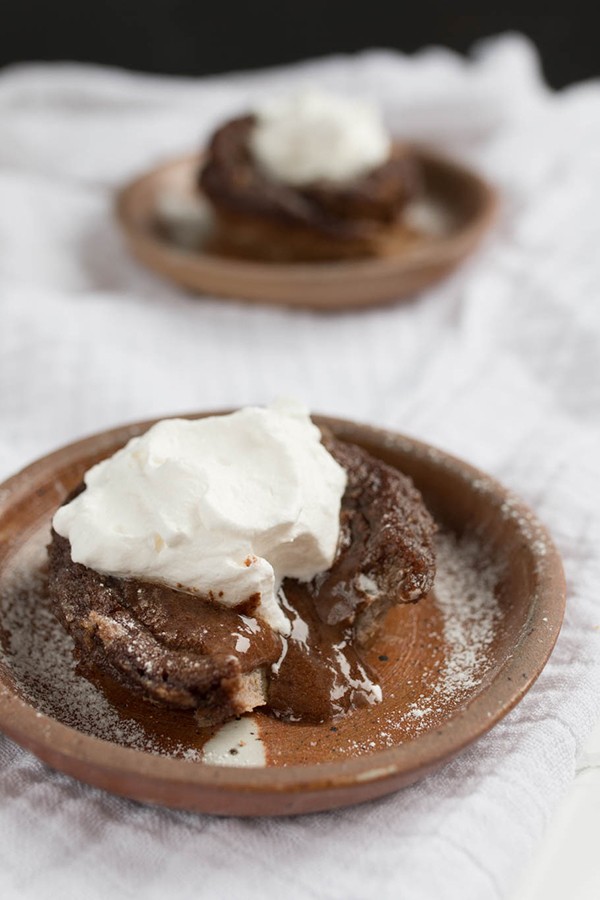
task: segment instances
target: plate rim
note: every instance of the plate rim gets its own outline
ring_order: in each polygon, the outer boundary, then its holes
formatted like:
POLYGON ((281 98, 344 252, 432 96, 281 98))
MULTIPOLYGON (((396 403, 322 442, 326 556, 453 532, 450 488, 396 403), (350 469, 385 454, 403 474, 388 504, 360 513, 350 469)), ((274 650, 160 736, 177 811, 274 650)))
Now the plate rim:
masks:
MULTIPOLYGON (((328 809, 361 801, 361 785, 366 799, 385 794, 421 778, 478 740, 516 706, 538 678, 556 643, 564 616, 566 585, 561 558, 549 533, 525 502, 494 478, 453 455, 403 433, 334 417, 314 415, 316 423, 330 426, 337 435, 356 438, 356 427, 361 431, 361 440, 384 442, 444 469, 497 500, 510 503, 512 513, 527 522, 528 534, 523 536, 532 553, 533 542, 542 541, 545 551, 538 556, 528 622, 511 656, 503 661, 491 682, 439 729, 428 731, 402 744, 364 756, 328 762, 260 768, 209 765, 187 760, 163 757, 86 734, 39 711, 10 688, 3 664, 0 668, 0 730, 54 768, 92 784, 129 797, 172 807, 220 813, 235 808, 235 796, 251 796, 272 815, 267 799, 270 795, 275 814, 328 809), (193 797, 175 802, 161 800, 166 785, 188 787, 202 793, 217 791, 222 795, 215 809, 193 797), (139 785, 133 793, 127 786, 110 780, 137 777, 139 785), (295 810, 294 795, 306 796, 315 794, 313 803, 300 801, 301 810, 295 810), (279 810, 282 795, 290 797, 289 809, 279 810), (528 651, 526 667, 521 661, 528 651)), ((100 452, 147 429, 157 418, 111 428, 65 445, 38 459, 0 484, 0 518, 19 499, 31 493, 23 485, 48 470, 58 461, 76 460, 93 448, 100 452)), ((223 414, 223 409, 183 415, 189 417, 223 414)), ((245 812, 236 809, 234 814, 257 815, 256 811, 245 812)))
MULTIPOLYGON (((411 146, 422 165, 469 182, 479 195, 479 210, 465 225, 452 234, 409 246, 396 256, 338 261, 286 263, 253 261, 182 249, 139 227, 133 210, 138 196, 150 182, 170 170, 188 164, 199 165, 206 152, 189 153, 167 159, 144 171, 119 187, 114 199, 114 213, 129 249, 136 258, 153 271, 199 294, 201 289, 181 280, 177 274, 179 268, 205 270, 209 277, 220 276, 253 285, 262 283, 272 290, 292 286, 312 291, 333 286, 348 287, 359 282, 374 284, 416 272, 427 266, 443 267, 446 275, 471 252, 486 235, 497 216, 500 205, 499 190, 474 168, 414 142, 411 146)), ((272 296, 258 297, 253 289, 246 295, 214 291, 214 285, 207 289, 218 296, 295 308, 332 309, 357 308, 389 302, 412 295, 415 291, 389 296, 389 289, 375 299, 349 300, 344 304, 306 299, 276 299, 272 296)))

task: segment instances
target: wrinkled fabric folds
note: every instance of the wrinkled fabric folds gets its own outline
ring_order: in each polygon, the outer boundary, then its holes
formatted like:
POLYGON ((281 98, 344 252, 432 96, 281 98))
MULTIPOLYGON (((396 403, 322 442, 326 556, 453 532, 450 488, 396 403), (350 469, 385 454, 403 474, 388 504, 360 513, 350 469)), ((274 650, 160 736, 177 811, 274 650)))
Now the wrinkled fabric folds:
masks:
POLYGON ((548 526, 564 558, 569 590, 566 622, 548 667, 522 703, 488 735, 436 774, 399 794, 349 810, 284 820, 219 819, 146 807, 96 791, 48 769, 10 741, 0 736, 0 895, 4 898, 139 896, 146 898, 285 897, 292 900, 460 898, 470 900, 504 899, 539 840, 555 805, 572 778, 577 752, 600 711, 599 517, 600 357, 600 82, 590 82, 553 94, 544 87, 534 49, 522 38, 510 36, 481 45, 468 61, 436 48, 410 58, 379 50, 266 72, 198 80, 167 79, 74 65, 31 65, 5 70, 0 79, 0 476, 75 438, 132 419, 266 402, 278 395, 295 395, 317 411, 395 428, 445 448, 492 473, 524 497, 548 526), (363 312, 322 315, 192 297, 145 271, 127 255, 113 218, 114 189, 157 161, 198 148, 218 122, 273 92, 314 81, 332 90, 355 91, 380 103, 393 130, 474 164, 501 190, 500 219, 480 251, 454 276, 409 303, 363 312))

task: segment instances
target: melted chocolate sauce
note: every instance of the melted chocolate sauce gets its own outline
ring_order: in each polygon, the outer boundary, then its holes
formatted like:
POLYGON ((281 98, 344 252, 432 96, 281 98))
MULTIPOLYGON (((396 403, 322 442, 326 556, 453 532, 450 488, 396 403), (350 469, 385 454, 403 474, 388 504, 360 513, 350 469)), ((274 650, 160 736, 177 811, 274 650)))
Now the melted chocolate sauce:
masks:
POLYGON ((329 625, 319 617, 309 587, 288 579, 280 592, 280 600, 291 623, 291 634, 282 640, 283 646, 280 658, 272 667, 269 680, 268 701, 271 711, 278 717, 293 721, 320 722, 341 717, 352 709, 377 703, 381 698, 381 691, 374 677, 362 662, 351 625, 329 625))

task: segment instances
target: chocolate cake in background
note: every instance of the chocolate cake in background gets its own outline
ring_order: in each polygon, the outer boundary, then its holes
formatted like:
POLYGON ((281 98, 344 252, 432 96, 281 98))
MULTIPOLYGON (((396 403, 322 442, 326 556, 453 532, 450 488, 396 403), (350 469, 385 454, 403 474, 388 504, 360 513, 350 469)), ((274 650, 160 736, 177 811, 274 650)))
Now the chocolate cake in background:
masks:
POLYGON ((420 177, 418 164, 408 145, 392 142, 373 111, 358 100, 307 92, 273 104, 275 111, 267 109, 264 115, 251 114, 228 121, 213 134, 199 173, 199 186, 213 208, 216 226, 210 250, 224 255, 275 262, 292 262, 337 260, 394 254, 416 235, 403 221, 403 213, 408 203, 419 195, 420 177), (274 171, 264 164, 272 159, 280 166, 274 171))

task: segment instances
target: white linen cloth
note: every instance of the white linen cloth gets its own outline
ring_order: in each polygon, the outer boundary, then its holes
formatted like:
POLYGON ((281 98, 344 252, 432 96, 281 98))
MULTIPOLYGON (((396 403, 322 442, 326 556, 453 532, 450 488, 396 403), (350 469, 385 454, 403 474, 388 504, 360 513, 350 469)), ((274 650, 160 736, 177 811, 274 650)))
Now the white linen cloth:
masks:
POLYGON ((265 402, 282 393, 297 396, 315 410, 397 428, 441 446, 494 474, 525 497, 550 528, 563 555, 569 586, 568 614, 557 648, 540 680, 520 705, 487 736, 432 777, 391 797, 348 810, 283 820, 222 819, 143 807, 95 790, 49 770, 7 739, 0 738, 0 894, 1 898, 100 897, 188 898, 259 897, 421 900, 504 898, 541 836, 553 808, 572 778, 577 751, 600 711, 599 514, 600 352, 600 83, 583 84, 555 94, 544 88, 534 50, 524 39, 512 35, 484 44, 468 61, 438 48, 410 57, 379 51, 303 64, 282 70, 192 81, 141 76, 77 65, 30 65, 6 70, 0 79, 0 474, 4 477, 62 443, 124 421, 185 411, 265 402), (502 216, 484 247, 456 275, 407 304, 333 316, 190 297, 141 269, 125 252, 111 210, 115 187, 155 162, 199 147, 217 123, 257 99, 307 81, 380 101, 393 130, 474 163, 503 191, 502 216))

